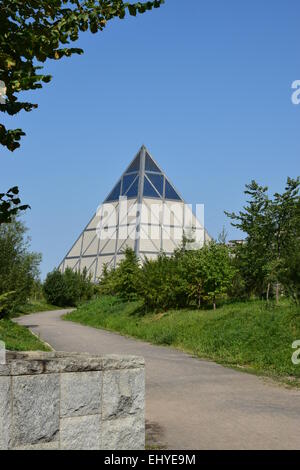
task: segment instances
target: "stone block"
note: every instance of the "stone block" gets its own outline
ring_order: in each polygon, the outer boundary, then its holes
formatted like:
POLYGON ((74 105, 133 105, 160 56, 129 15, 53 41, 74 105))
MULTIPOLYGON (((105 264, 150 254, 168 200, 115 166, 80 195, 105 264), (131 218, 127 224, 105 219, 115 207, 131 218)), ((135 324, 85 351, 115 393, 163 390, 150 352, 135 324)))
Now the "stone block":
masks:
POLYGON ((145 363, 144 358, 140 356, 136 356, 128 355, 124 356, 115 354, 110 354, 112 355, 107 355, 103 356, 102 360, 103 370, 120 369, 125 369, 140 368, 144 367, 145 363))
POLYGON ((89 415, 91 416, 86 416, 67 418, 62 418, 60 421, 60 448, 63 450, 100 450, 100 428, 101 424, 100 419, 100 415, 89 415))
POLYGON ((144 450, 145 446, 145 431, 144 416, 142 412, 133 416, 117 418, 119 419, 103 421, 101 428, 101 449, 106 450, 144 450))
POLYGON ((14 450, 56 450, 60 450, 60 445, 59 441, 54 441, 50 442, 42 443, 32 445, 28 444, 24 446, 14 447, 13 451, 14 450))
POLYGON ((101 403, 102 372, 65 373, 61 374, 61 397, 60 416, 63 417, 82 416, 100 413, 101 403))
POLYGON ((0 377, 0 450, 6 450, 10 447, 11 433, 11 418, 12 414, 11 403, 11 377, 0 377))
POLYGON ((103 371, 102 406, 102 419, 105 420, 109 419, 109 420, 136 413, 144 410, 145 377, 144 370, 142 369, 126 369, 122 370, 103 371))
POLYGON ((14 440, 13 445, 16 447, 30 444, 34 444, 58 440, 59 424, 59 396, 60 392, 59 375, 55 374, 48 375, 44 374, 43 375, 21 376, 13 377, 13 428, 14 440))

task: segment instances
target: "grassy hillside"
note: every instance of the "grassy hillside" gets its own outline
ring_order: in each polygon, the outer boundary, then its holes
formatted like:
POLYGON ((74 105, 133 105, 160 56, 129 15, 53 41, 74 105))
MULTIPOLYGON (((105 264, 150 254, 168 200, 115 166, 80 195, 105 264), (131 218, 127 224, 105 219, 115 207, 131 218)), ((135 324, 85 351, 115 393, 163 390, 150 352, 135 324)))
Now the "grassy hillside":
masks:
POLYGON ((28 302, 21 307, 19 309, 18 313, 14 314, 13 317, 18 317, 20 316, 38 312, 48 311, 53 310, 58 310, 62 308, 60 307, 54 306, 50 304, 49 304, 44 300, 29 300, 28 302))
POLYGON ((6 349, 10 350, 21 351, 28 351, 32 350, 49 351, 50 349, 26 328, 11 321, 12 320, 2 319, 0 322, 0 340, 5 342, 6 349))
POLYGON ((268 307, 263 302, 257 301, 224 305, 216 311, 208 310, 188 310, 170 311, 163 313, 142 315, 141 304, 137 302, 129 302, 125 303, 115 297, 102 297, 80 307, 63 318, 67 320, 75 321, 82 324, 114 331, 151 342, 156 344, 169 345, 193 354, 201 358, 208 358, 220 363, 231 366, 241 366, 246 369, 267 375, 300 380, 300 365, 296 366, 291 362, 291 356, 294 351, 291 346, 293 341, 300 338, 300 310, 294 306, 284 303, 277 307, 273 305, 268 307))

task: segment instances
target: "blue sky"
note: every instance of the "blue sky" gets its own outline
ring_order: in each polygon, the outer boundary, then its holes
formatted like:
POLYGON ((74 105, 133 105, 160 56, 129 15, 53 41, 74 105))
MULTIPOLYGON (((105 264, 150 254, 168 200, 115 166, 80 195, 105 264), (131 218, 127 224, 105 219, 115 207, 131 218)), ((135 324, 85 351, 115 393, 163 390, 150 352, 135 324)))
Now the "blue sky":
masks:
POLYGON ((207 230, 216 237, 225 225, 230 239, 241 235, 229 225, 223 210, 239 210, 244 202, 243 191, 245 183, 253 179, 269 186, 271 192, 282 191, 287 176, 299 176, 300 132, 300 107, 291 103, 291 83, 300 78, 299 29, 300 4, 298 0, 167 0, 161 8, 135 18, 111 22, 103 33, 96 34, 84 33, 77 44, 85 50, 84 55, 45 64, 45 72, 53 74, 53 80, 41 90, 27 94, 27 98, 39 104, 38 110, 4 120, 5 126, 22 127, 27 133, 20 149, 12 153, 1 149, 0 189, 4 190, 15 184, 19 185, 23 201, 32 206, 24 218, 32 236, 32 249, 43 253, 42 276, 58 264, 141 145, 145 144, 188 203, 204 203, 207 230))

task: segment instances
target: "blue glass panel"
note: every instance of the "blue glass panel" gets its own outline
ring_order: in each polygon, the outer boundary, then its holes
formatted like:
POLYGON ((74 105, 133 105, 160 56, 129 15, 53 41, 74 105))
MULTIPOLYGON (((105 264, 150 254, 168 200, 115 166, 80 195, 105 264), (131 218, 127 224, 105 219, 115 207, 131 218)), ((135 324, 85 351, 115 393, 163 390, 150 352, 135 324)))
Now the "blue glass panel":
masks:
POLYGON ((159 198, 159 195, 150 183, 146 176, 144 179, 144 189, 143 193, 144 197, 150 197, 159 198))
POLYGON ((155 187, 162 197, 163 194, 163 191, 164 179, 163 175, 159 174, 147 173, 147 176, 148 178, 155 187))
POLYGON ((132 172, 137 171, 135 172, 139 171, 140 167, 140 153, 134 160, 131 164, 130 166, 126 171, 126 173, 132 172))
POLYGON ((137 176, 136 179, 132 185, 129 189, 126 194, 127 198, 130 198, 137 197, 138 191, 139 178, 137 176))
POLYGON ((121 184, 121 180, 114 188, 109 195, 105 201, 105 202, 118 200, 120 195, 121 184))
POLYGON ((160 169, 159 169, 150 156, 146 153, 145 164, 145 170, 148 171, 152 171, 161 173, 160 169))
POLYGON ((165 197, 166 199, 181 200, 180 196, 179 196, 175 190, 166 179, 165 186, 165 197))
POLYGON ((123 176, 123 182, 122 191, 122 195, 124 195, 134 180, 136 176, 136 174, 130 174, 132 175, 127 175, 123 176))

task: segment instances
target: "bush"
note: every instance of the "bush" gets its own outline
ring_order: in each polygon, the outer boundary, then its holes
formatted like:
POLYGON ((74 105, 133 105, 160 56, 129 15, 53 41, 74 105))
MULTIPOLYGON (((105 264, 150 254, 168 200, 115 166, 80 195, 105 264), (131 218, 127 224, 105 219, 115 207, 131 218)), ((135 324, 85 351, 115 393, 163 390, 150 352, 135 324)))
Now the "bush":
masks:
POLYGON ((90 300, 94 293, 94 287, 85 269, 83 272, 73 271, 68 267, 62 274, 57 268, 47 275, 46 279, 43 285, 43 291, 47 301, 51 304, 63 307, 70 306, 75 306, 83 301, 90 300))
POLYGON ((177 250, 170 258, 161 253, 156 260, 147 260, 141 270, 141 282, 139 286, 139 293, 144 302, 146 309, 152 310, 176 308, 184 308, 192 306, 200 308, 203 303, 210 303, 216 309, 216 303, 226 297, 235 272, 229 254, 229 250, 225 245, 217 244, 213 242, 200 249, 194 250, 187 250, 184 248, 177 250))
POLYGON ((161 252, 155 260, 146 259, 143 265, 139 266, 138 260, 133 250, 126 248, 125 259, 120 262, 116 269, 110 270, 105 266, 100 280, 99 291, 101 295, 115 295, 124 300, 142 299, 146 311, 157 310, 165 311, 171 308, 185 308, 193 306, 199 308, 204 304, 210 303, 215 308, 218 301, 227 297, 227 293, 232 283, 235 272, 228 248, 223 244, 217 244, 212 242, 200 249, 194 250, 186 250, 184 244, 169 257, 161 252))
POLYGON ((15 293, 15 291, 11 291, 0 295, 0 319, 4 317, 6 313, 11 307, 13 301, 13 297, 15 293))
POLYGON ((162 310, 164 311, 172 307, 177 308, 181 306, 185 306, 187 303, 186 293, 184 287, 184 278, 181 276, 180 265, 175 257, 168 257, 163 253, 158 256, 157 260, 146 260, 141 271, 141 281, 139 285, 139 296, 143 299, 146 310, 162 310))
POLYGON ((41 254, 29 252, 29 240, 26 236, 27 229, 23 223, 14 219, 11 223, 0 225, 0 296, 2 297, 0 317, 7 317, 16 312, 20 306, 26 303, 31 294, 35 281, 38 277, 39 273, 38 269, 41 259, 41 254), (2 296, 5 295, 5 300, 2 296))
POLYGON ((100 280, 99 289, 100 294, 105 295, 115 295, 124 300, 135 300, 138 298, 138 294, 140 281, 140 275, 141 271, 139 265, 139 261, 134 251, 130 248, 126 248, 124 251, 125 258, 120 262, 116 268, 109 270, 105 264, 100 280))

